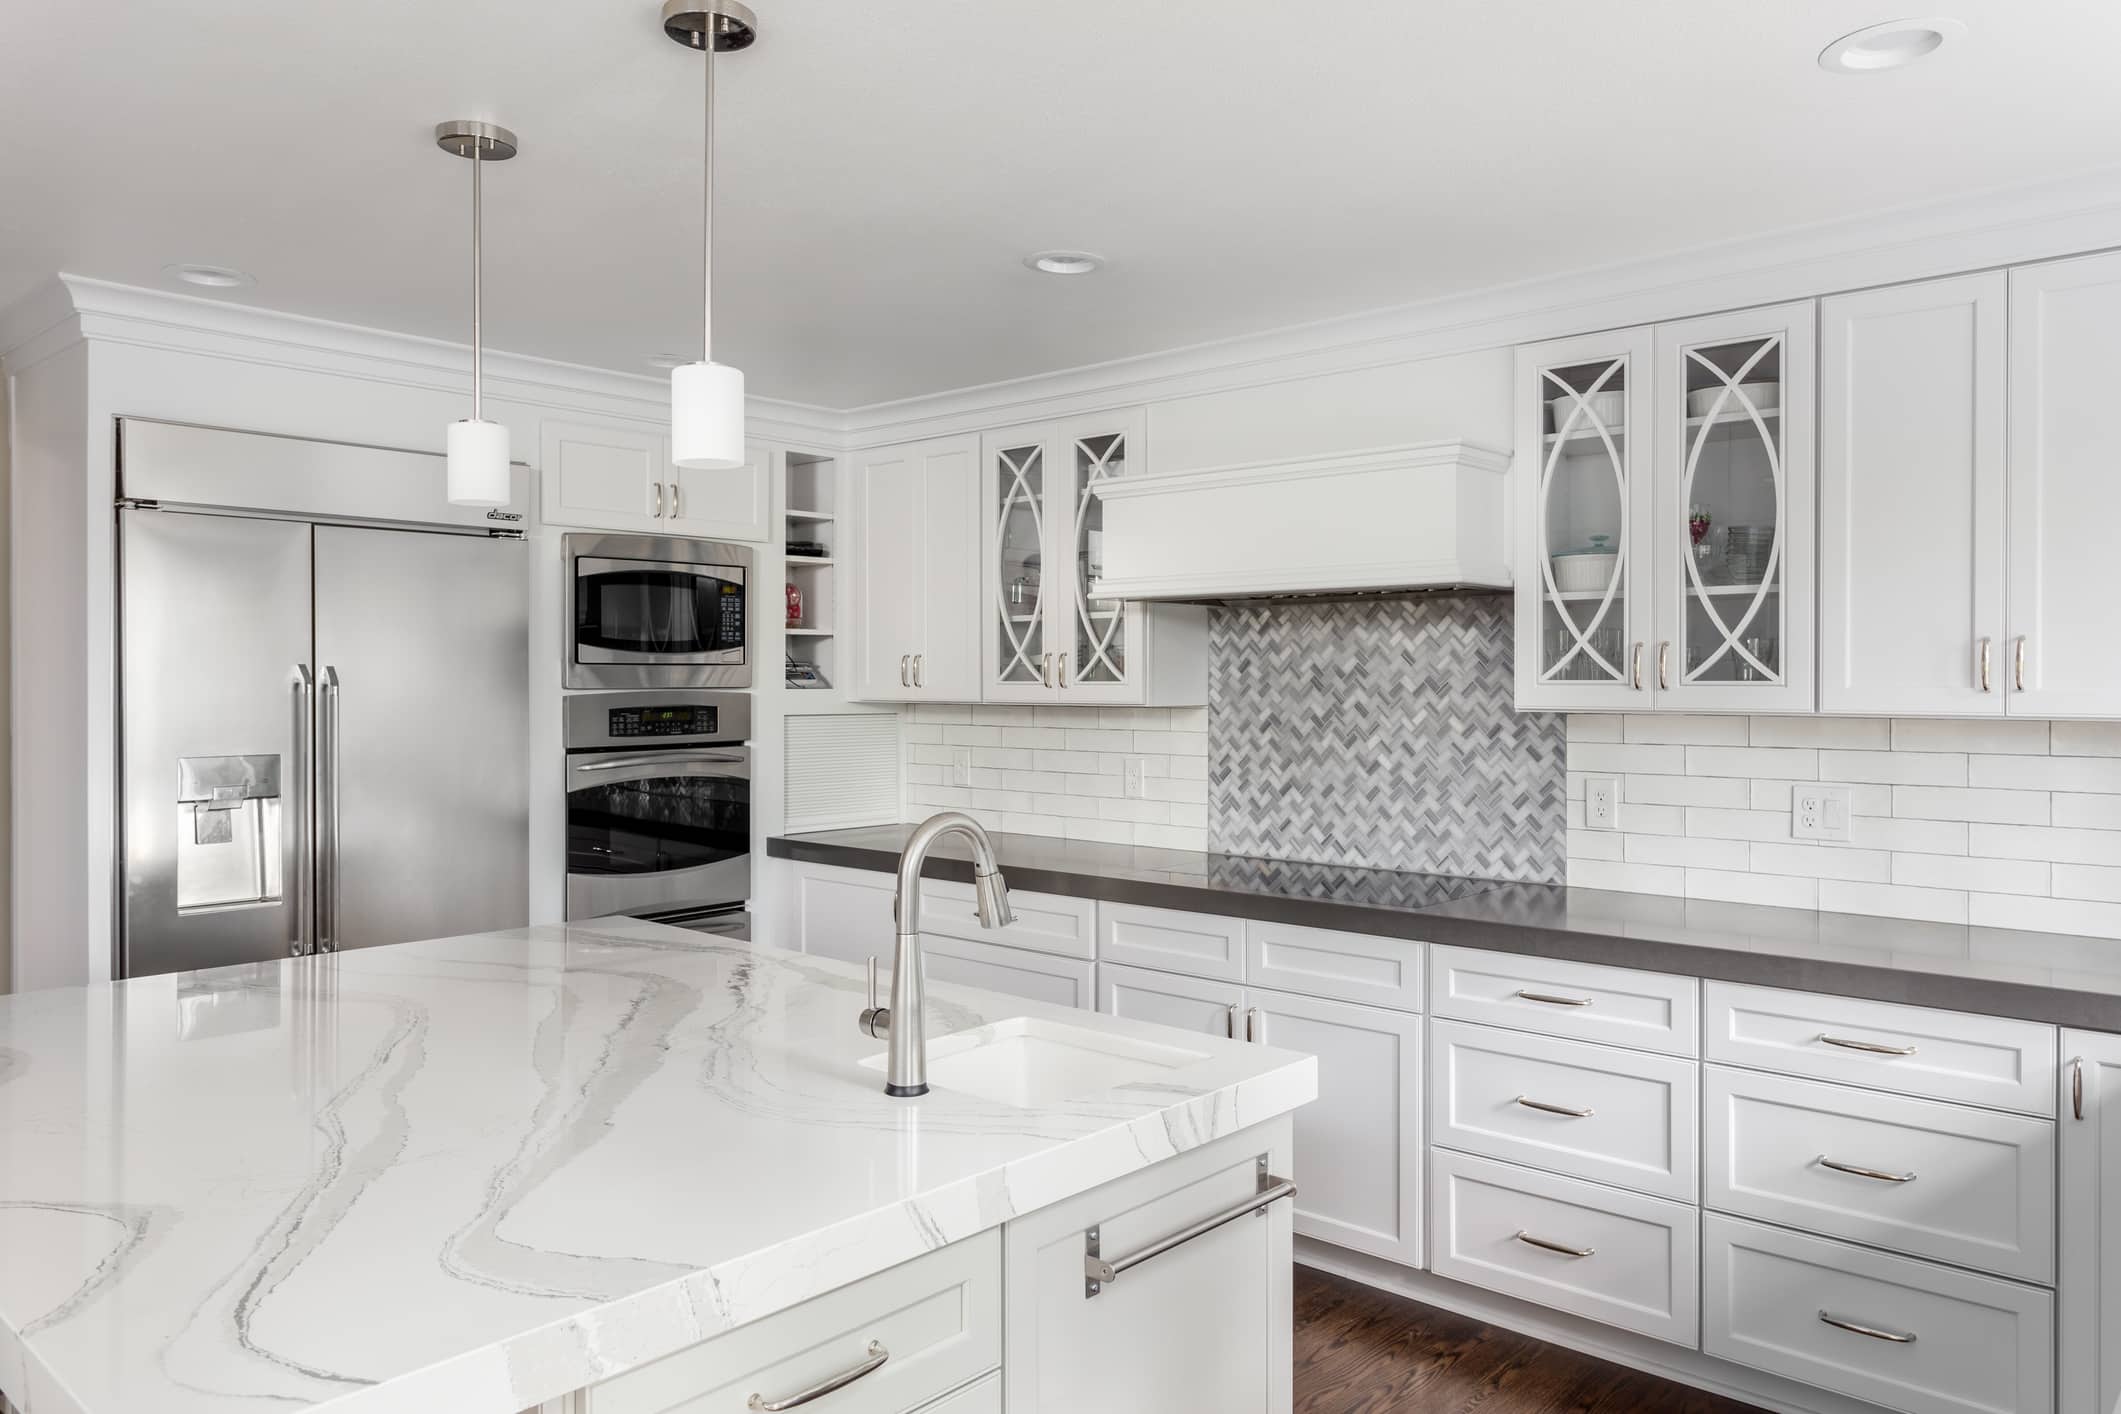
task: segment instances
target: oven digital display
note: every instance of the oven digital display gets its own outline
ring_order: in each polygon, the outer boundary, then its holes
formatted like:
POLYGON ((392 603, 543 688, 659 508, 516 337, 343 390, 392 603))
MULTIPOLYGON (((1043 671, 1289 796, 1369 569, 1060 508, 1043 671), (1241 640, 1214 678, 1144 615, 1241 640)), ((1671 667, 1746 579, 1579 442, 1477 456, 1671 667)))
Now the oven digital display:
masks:
POLYGON ((718 730, 718 709, 711 706, 668 706, 655 707, 613 708, 608 713, 608 735, 613 738, 715 734, 718 730))

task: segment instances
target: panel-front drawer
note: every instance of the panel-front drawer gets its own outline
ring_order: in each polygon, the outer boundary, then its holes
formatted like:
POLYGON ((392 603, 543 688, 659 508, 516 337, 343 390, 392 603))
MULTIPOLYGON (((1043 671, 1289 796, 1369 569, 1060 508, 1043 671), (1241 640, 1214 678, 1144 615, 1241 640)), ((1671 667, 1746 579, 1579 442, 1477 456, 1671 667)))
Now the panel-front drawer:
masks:
POLYGON ((923 881, 922 931, 1087 960, 1095 958, 1095 901, 1013 889, 1009 896, 1015 920, 1001 929, 983 929, 978 922, 973 885, 934 879, 923 881))
POLYGON ((1432 1143, 1690 1202, 1696 1195, 1697 1064, 1691 1061, 1438 1020, 1429 1035, 1432 1143))
POLYGON ((2052 1284, 2054 1274, 2055 1134, 2051 1121, 1710 1065, 1705 1077, 1703 1205, 2040 1283, 2052 1284))
POLYGON ((1250 984, 1306 995, 1382 1006, 1405 1011, 1420 1012, 1423 1004, 1424 945, 1416 941, 1252 920, 1244 924, 1245 976, 1250 984))
POLYGON ((1431 1153, 1431 1268, 1436 1274, 1690 1347, 1697 1341, 1699 1222, 1693 1208, 1479 1158, 1436 1150, 1431 1153))
POLYGON ((2052 1026, 1864 1000, 1711 982, 1705 993, 1706 1056, 1710 1060, 1861 1085, 1897 1093, 2053 1116, 2057 1041, 2052 1026))
POLYGON ((1432 945, 1430 949, 1430 1008, 1433 1015, 1677 1055, 1693 1056, 1698 1052, 1697 981, 1690 977, 1626 970, 1573 962, 1432 945))
POLYGON ((1097 909, 1098 955, 1100 960, 1229 981, 1243 980, 1243 923, 1240 919, 1127 904, 1101 903, 1097 909))
POLYGON ((643 1367, 591 1389, 586 1396, 586 1414, 750 1414, 754 1395, 764 1404, 782 1401, 859 1370, 866 1370, 818 1403, 833 1414, 908 1414, 1000 1365, 1001 1356, 1001 1242, 997 1229, 908 1262, 643 1367))
POLYGON ((1702 1347, 1705 1353, 1911 1414, 2048 1414, 2054 1402, 2054 1314, 2051 1294, 2027 1286, 1709 1213, 1704 1220, 1702 1347))

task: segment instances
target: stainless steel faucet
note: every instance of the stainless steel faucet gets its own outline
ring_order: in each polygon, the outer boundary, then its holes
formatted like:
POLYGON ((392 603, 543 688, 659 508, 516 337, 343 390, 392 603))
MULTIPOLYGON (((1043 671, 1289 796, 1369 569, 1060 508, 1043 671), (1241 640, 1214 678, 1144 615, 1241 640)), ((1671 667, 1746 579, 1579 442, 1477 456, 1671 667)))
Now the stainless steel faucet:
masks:
POLYGON ((942 811, 916 826, 904 848, 898 869, 894 907, 896 936, 889 1008, 877 1007, 874 958, 869 963, 869 1006, 862 1012, 859 1024, 865 1034, 888 1041, 887 1095, 912 1098, 927 1093, 924 1010, 925 998, 924 969, 920 946, 920 874, 929 852, 942 837, 956 832, 965 835, 972 845, 977 915, 982 928, 1000 928, 1014 922, 1006 884, 996 862, 991 838, 977 821, 962 812, 942 811))

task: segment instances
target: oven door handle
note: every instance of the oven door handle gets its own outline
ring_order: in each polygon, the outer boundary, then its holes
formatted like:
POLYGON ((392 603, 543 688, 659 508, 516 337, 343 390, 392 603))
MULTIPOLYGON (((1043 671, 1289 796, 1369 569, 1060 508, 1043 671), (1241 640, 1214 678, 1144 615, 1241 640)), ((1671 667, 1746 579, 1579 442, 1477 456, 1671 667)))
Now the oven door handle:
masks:
POLYGON ((674 752, 668 754, 596 759, 571 763, 568 769, 569 789, 587 789, 594 783, 620 784, 628 781, 670 777, 715 778, 749 781, 751 777, 750 763, 744 755, 721 753, 706 755, 674 752))
POLYGON ((585 772, 627 769, 634 767, 667 764, 691 764, 706 763, 746 765, 744 758, 736 755, 673 755, 666 756, 639 756, 578 763, 572 769, 585 772))

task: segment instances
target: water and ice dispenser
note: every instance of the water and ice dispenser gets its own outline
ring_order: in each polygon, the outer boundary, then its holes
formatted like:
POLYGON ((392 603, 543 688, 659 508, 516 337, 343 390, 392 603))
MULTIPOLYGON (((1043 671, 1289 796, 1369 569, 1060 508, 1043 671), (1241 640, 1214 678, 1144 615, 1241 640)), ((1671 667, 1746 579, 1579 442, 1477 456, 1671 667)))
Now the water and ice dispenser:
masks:
POLYGON ((281 897, 286 821, 281 800, 281 758, 275 754, 186 757, 178 760, 176 852, 179 911, 276 901, 281 897))

